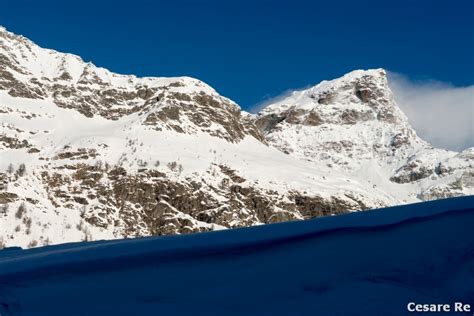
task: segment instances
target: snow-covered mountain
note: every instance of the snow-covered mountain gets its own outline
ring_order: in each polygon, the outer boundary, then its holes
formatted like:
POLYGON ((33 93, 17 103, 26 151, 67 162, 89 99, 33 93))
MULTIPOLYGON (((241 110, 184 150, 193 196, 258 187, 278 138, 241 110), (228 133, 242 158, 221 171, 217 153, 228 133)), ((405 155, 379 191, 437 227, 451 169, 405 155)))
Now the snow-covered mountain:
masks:
POLYGON ((460 153, 435 148, 417 136, 416 132, 410 125, 407 118, 396 104, 388 84, 386 73, 383 69, 365 70, 354 71, 336 80, 325 81, 307 90, 297 91, 262 110, 256 118, 256 124, 263 132, 267 142, 292 156, 350 174, 350 178, 365 179, 403 201, 409 197, 425 200, 472 194, 474 175, 474 148, 467 149, 460 153))
POLYGON ((355 71, 339 79, 322 83, 311 89, 295 92, 288 98, 270 106, 257 115, 248 114, 232 101, 220 95, 205 83, 189 77, 169 78, 139 78, 128 75, 119 75, 85 62, 77 56, 41 48, 25 38, 2 29, 0 36, 0 238, 5 245, 33 246, 71 241, 122 238, 166 234, 178 234, 309 218, 443 197, 473 194, 473 149, 458 153, 435 149, 418 137, 394 102, 383 70, 355 71))

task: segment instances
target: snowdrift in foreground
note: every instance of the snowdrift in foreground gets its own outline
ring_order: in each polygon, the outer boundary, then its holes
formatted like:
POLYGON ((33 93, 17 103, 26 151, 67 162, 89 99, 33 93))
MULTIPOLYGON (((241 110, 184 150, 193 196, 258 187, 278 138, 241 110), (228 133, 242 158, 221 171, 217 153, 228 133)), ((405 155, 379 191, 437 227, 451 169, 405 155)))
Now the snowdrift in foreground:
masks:
POLYGON ((472 232, 474 225, 474 197, 470 196, 306 221, 190 235, 101 242, 68 244, 25 250, 8 249, 0 252, 0 315, 146 315, 150 314, 169 315, 375 315, 406 315, 408 302, 427 303, 474 303, 474 238, 472 232))

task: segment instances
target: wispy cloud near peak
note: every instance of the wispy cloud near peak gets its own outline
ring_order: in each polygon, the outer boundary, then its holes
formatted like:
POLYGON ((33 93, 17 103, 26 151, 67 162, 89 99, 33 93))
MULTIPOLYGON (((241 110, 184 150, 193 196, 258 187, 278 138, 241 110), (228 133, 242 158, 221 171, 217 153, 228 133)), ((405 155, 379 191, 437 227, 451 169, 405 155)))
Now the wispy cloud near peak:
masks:
POLYGON ((393 72, 388 72, 389 85, 393 92, 396 100, 401 109, 403 110, 420 137, 430 142, 433 146, 458 151, 474 146, 474 86, 460 87, 456 87, 448 83, 434 80, 426 80, 418 81, 412 80, 401 74, 393 72))

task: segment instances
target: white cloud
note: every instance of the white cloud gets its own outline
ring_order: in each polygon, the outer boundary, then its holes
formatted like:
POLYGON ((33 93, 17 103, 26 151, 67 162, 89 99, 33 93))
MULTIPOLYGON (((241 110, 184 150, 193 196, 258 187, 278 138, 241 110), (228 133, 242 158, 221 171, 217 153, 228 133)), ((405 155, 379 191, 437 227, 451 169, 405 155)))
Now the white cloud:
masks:
POLYGON ((409 120, 420 137, 430 142, 433 146, 458 151, 474 146, 474 86, 462 87, 455 87, 450 84, 433 80, 415 81, 397 73, 389 72, 388 75, 389 83, 398 104, 408 117, 409 120))

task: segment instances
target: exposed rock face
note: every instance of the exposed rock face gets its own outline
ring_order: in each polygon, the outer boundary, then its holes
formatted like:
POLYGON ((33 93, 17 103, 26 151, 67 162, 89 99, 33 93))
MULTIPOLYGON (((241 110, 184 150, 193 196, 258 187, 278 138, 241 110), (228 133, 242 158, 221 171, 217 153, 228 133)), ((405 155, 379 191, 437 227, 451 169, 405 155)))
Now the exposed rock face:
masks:
MULTIPOLYGON (((349 193, 341 196, 326 197, 294 191, 282 194, 272 190, 255 187, 229 167, 224 165, 215 166, 212 170, 212 178, 221 180, 216 187, 203 180, 179 179, 174 178, 165 170, 153 167, 129 171, 122 166, 99 163, 93 165, 81 162, 73 162, 74 156, 65 164, 61 163, 49 168, 43 167, 21 177, 14 173, 4 175, 6 181, 10 186, 23 188, 26 192, 25 183, 33 183, 46 191, 36 199, 16 194, 6 189, 0 193, 0 202, 4 205, 10 205, 11 217, 20 203, 26 204, 25 210, 21 216, 17 218, 19 230, 32 228, 21 224, 22 220, 37 221, 34 226, 35 234, 41 245, 55 240, 54 234, 48 235, 48 225, 51 218, 42 218, 37 214, 43 207, 53 209, 55 217, 60 218, 70 213, 75 214, 76 219, 63 225, 76 233, 78 240, 93 240, 106 233, 109 238, 124 238, 143 236, 192 233, 227 228, 232 228, 291 220, 307 219, 320 216, 332 215, 384 205, 382 201, 377 202, 369 201, 362 195, 354 196, 349 193)), ((9 214, 2 214, 8 218, 9 214)))
POLYGON ((178 86, 173 86, 173 90, 168 89, 160 93, 156 100, 159 100, 157 105, 151 107, 148 111, 144 124, 152 126, 159 132, 164 128, 171 129, 179 133, 194 133, 200 131, 207 133, 213 136, 219 137, 231 142, 237 142, 243 139, 245 136, 250 135, 263 142, 263 137, 253 124, 247 124, 241 116, 240 108, 236 104, 229 100, 218 95, 209 94, 204 91, 187 93, 174 91, 180 89, 185 91, 189 88, 183 84, 178 86))
POLYGON ((418 137, 392 99, 383 70, 358 71, 302 92, 295 92, 290 98, 267 108, 257 116, 241 111, 240 107, 201 81, 191 78, 142 78, 116 74, 82 61, 79 57, 41 48, 27 39, 0 29, 0 241, 7 245, 34 246, 73 241, 188 233, 305 219, 441 197, 473 194, 473 149, 458 153, 433 149, 418 137), (364 172, 370 166, 372 173, 364 172))

